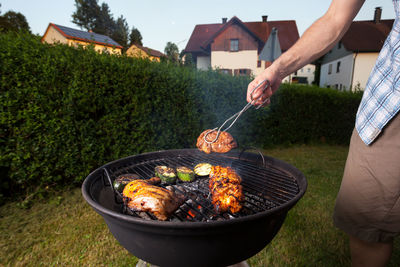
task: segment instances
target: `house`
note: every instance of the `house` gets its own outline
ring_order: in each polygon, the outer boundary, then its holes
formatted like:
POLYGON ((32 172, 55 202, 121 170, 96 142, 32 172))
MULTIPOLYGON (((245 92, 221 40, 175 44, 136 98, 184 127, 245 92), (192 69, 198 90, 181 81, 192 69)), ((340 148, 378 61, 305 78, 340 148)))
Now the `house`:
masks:
POLYGON ((42 43, 58 43, 67 44, 73 46, 81 45, 84 46, 90 45, 94 45, 94 49, 100 53, 105 52, 112 54, 120 54, 123 47, 113 40, 110 37, 92 32, 88 32, 79 30, 51 23, 50 23, 47 28, 41 40, 42 43))
POLYGON ((196 25, 184 50, 185 53, 191 53, 193 59, 198 69, 218 69, 222 72, 234 75, 257 75, 270 65, 273 60, 288 49, 299 39, 299 35, 296 23, 292 20, 280 21, 267 21, 267 16, 262 16, 262 20, 258 22, 243 22, 236 16, 227 21, 227 18, 223 18, 221 23, 196 25))
POLYGON ((292 75, 291 76, 291 81, 294 83, 311 84, 314 82, 315 76, 315 72, 316 66, 313 64, 308 64, 298 70, 292 75))
POLYGON ((335 88, 339 90, 345 90, 364 89, 370 74, 384 42, 388 35, 395 20, 381 20, 381 14, 382 10, 379 6, 375 11, 373 20, 365 21, 353 21, 348 30, 339 42, 323 57, 321 65, 320 82, 320 87, 328 87, 335 88))
POLYGON ((138 45, 131 45, 126 52, 126 55, 132 57, 147 58, 151 60, 151 61, 155 61, 160 62, 161 58, 165 56, 164 54, 156 50, 138 45))

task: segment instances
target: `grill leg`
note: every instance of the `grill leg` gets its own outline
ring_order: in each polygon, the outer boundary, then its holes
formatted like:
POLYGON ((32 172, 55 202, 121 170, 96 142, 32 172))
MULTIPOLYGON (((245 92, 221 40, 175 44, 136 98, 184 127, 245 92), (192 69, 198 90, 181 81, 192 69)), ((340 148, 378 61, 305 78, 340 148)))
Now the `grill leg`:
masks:
MULTIPOLYGON (((146 263, 146 262, 140 259, 139 260, 136 266, 137 267, 158 267, 158 266, 150 264, 151 263, 146 263)), ((226 267, 250 267, 250 265, 246 262, 248 261, 242 261, 242 262, 232 265, 226 267)))
POLYGON ((250 267, 250 265, 246 262, 248 261, 243 261, 241 262, 240 262, 236 264, 228 266, 226 267, 250 267))
POLYGON ((144 261, 140 259, 139 260, 136 266, 137 267, 159 267, 155 265, 153 265, 144 261))

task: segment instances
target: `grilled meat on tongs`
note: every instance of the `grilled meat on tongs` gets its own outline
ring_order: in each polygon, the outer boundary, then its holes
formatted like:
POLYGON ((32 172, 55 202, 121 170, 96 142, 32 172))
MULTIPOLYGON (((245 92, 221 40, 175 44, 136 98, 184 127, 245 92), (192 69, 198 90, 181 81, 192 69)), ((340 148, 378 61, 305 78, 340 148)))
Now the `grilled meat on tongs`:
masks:
POLYGON ((123 195, 128 207, 135 211, 142 211, 151 212, 159 220, 167 220, 170 215, 177 210, 179 206, 183 203, 184 199, 183 195, 178 195, 171 191, 154 185, 155 183, 160 183, 160 179, 158 177, 154 177, 147 180, 142 180, 138 179, 131 182, 126 185, 123 191, 123 195))
POLYGON ((241 183, 242 179, 232 168, 228 167, 216 166, 212 166, 210 174, 209 189, 212 195, 212 203, 216 211, 221 213, 229 211, 232 213, 236 213, 240 211, 242 207, 242 203, 241 203, 244 199, 241 183))
POLYGON ((227 132, 223 131, 221 131, 217 139, 213 142, 213 141, 217 136, 217 131, 208 129, 208 130, 203 131, 198 138, 196 146, 202 151, 203 151, 208 154, 212 152, 223 153, 225 153, 229 151, 233 148, 237 147, 237 142, 233 139, 232 135, 227 132), (206 140, 210 142, 210 143, 206 142, 206 140), (207 135, 206 137, 204 136, 207 135))

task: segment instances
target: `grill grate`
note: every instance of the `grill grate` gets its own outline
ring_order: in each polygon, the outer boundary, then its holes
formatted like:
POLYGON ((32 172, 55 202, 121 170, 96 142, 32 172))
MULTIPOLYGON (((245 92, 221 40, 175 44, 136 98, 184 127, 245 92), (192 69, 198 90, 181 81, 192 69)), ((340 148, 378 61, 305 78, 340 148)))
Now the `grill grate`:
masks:
MULTIPOLYGON (((242 177, 242 185, 245 198, 242 210, 236 214, 227 213, 219 214, 214 211, 210 198, 208 187, 208 178, 198 178, 193 182, 188 183, 178 182, 174 185, 160 185, 166 188, 185 195, 186 200, 173 215, 170 219, 172 221, 203 221, 226 220, 258 213, 264 211, 280 206, 292 199, 299 193, 299 187, 294 176, 275 166, 263 166, 257 165, 252 162, 235 157, 215 155, 197 154, 193 155, 189 154, 172 154, 167 156, 138 160, 140 161, 126 162, 118 166, 111 166, 105 171, 111 180, 122 174, 129 173, 134 173, 145 179, 150 178, 154 176, 154 168, 159 165, 164 165, 175 168, 179 166, 185 166, 193 169, 195 165, 202 162, 206 162, 213 165, 230 166, 242 177)), ((133 216, 151 220, 157 220, 152 214, 143 212, 137 212, 130 210, 123 205, 121 193, 116 192, 116 202, 120 203, 123 207, 123 212, 133 216)))

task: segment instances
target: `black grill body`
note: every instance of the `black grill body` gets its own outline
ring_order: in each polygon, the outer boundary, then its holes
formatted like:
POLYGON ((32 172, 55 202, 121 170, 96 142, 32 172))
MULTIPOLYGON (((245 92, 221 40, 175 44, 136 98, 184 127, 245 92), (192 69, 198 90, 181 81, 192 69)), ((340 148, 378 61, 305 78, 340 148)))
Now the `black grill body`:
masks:
MULTIPOLYGON (((138 258, 158 266, 227 266, 250 258, 266 246, 278 232, 283 223, 287 213, 305 193, 307 182, 303 174, 296 168, 280 160, 255 153, 233 151, 223 154, 212 154, 208 155, 195 149, 182 149, 153 152, 137 155, 111 162, 99 168, 90 174, 85 180, 82 187, 82 192, 85 199, 104 219, 111 232, 121 245, 138 258), (131 215, 124 214, 124 205, 119 201, 110 183, 119 175, 125 173, 135 173, 144 178, 154 177, 154 167, 158 165, 166 165, 171 167, 182 166, 192 167, 201 162, 208 162, 214 165, 231 166, 243 179, 242 183, 245 199, 243 211, 239 214, 215 214, 202 212, 200 217, 195 219, 187 215, 188 209, 197 210, 198 202, 184 203, 174 214, 169 221, 162 221, 143 219, 135 214, 131 215)), ((198 195, 207 194, 207 188, 199 186, 195 191, 198 195)), ((173 186, 179 188, 179 184, 173 186)))

